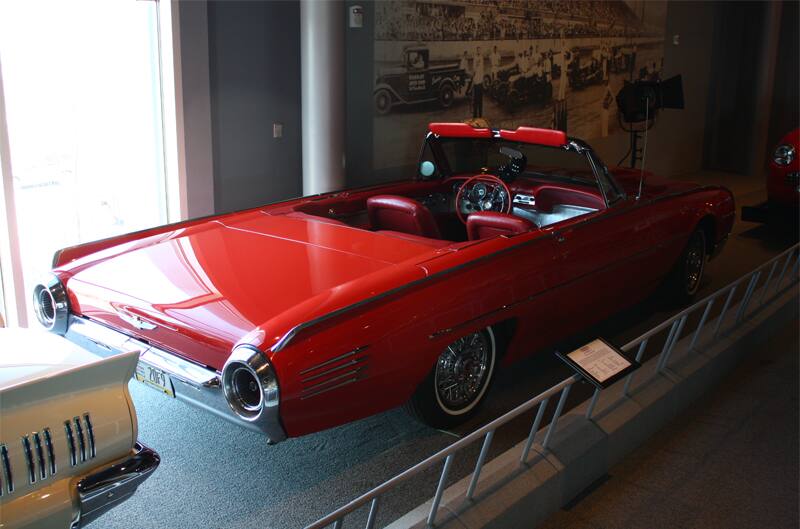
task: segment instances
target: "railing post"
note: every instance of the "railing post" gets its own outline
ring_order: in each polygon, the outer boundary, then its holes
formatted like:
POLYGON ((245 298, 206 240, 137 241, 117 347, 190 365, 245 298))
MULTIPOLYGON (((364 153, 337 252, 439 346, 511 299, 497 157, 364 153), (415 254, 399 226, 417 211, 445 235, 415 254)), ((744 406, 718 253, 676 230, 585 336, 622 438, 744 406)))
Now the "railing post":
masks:
POLYGON ((486 435, 476 465, 471 481, 466 494, 466 499, 471 500, 478 482, 482 468, 494 435, 494 430, 490 430, 486 435))
POLYGON ((763 306, 769 286, 773 277, 775 271, 777 267, 778 261, 779 260, 775 260, 772 266, 768 275, 765 283, 762 288, 762 293, 760 298, 759 305, 763 306))
MULTIPOLYGON (((649 341, 649 338, 646 338, 640 343, 639 348, 635 357, 636 362, 640 363, 643 357, 643 355, 649 341)), ((628 396, 630 387, 635 371, 633 371, 627 378, 625 384, 623 393, 628 396)))
POLYGON ((775 289, 775 293, 777 293, 779 289, 785 275, 794 252, 788 252, 782 270, 776 283, 775 289))
POLYGON ((728 308, 737 289, 738 285, 737 283, 732 287, 721 312, 718 317, 713 336, 716 338, 720 332, 722 324, 728 308))
POLYGON ((585 415, 587 419, 591 419, 593 412, 598 400, 601 390, 600 388, 596 388, 593 395, 592 399, 586 411, 586 415, 585 415))
POLYGON ((678 325, 676 330, 669 344, 669 347, 663 352, 658 371, 662 371, 667 365, 671 354, 676 344, 679 339, 688 317, 687 313, 678 320, 678 325))
POLYGON ((572 383, 563 389, 555 411, 542 445, 547 450, 549 443, 556 428, 557 422, 562 412, 568 395, 572 386, 572 383))
POLYGON ((378 504, 379 496, 376 496, 371 503, 367 521, 364 529, 373 529, 377 516, 378 504))
POLYGON ((446 458, 431 508, 427 521, 427 526, 433 526, 445 487, 446 481, 453 458, 453 454, 449 454, 446 458))
POLYGON ((691 341, 689 347, 689 351, 694 350, 696 344, 699 338, 700 334, 709 315, 716 298, 711 298, 707 303, 706 307, 699 323, 691 341))
POLYGON ((535 436, 540 426, 545 409, 549 402, 549 397, 546 397, 539 405, 536 416, 534 420, 527 440, 520 459, 520 464, 524 464, 534 441, 535 436))
POLYGON ((670 327, 670 330, 663 346, 657 363, 656 372, 660 372, 662 367, 662 363, 666 352, 669 348, 678 326, 680 321, 675 320, 670 327))
POLYGON ((342 529, 343 525, 343 518, 340 518, 336 520, 333 525, 333 529, 342 529))
POLYGON ((761 273, 760 270, 753 274, 749 283, 745 294, 741 302, 738 310, 736 316, 736 323, 739 323, 745 315, 746 309, 752 296, 761 273))

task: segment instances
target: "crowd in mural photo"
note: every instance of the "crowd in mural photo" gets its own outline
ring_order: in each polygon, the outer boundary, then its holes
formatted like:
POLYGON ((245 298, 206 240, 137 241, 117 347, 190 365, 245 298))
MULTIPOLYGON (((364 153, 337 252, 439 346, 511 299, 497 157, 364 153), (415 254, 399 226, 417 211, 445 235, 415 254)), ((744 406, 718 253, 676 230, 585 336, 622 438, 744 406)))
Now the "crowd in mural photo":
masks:
POLYGON ((626 79, 659 79, 663 65, 663 48, 666 2, 620 1, 545 2, 522 0, 501 0, 486 2, 467 0, 428 1, 396 0, 376 3, 375 24, 375 129, 374 162, 377 169, 406 165, 413 162, 420 129, 431 121, 458 121, 482 117, 494 127, 538 126, 559 128, 577 136, 591 138, 619 132, 614 97, 626 79))

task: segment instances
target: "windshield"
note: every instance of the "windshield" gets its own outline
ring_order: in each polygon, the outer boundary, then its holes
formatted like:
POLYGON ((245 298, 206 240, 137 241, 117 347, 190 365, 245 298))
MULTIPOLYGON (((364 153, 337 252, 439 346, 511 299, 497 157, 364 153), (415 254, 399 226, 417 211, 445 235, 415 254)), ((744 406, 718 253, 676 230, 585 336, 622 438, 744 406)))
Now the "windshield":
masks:
POLYGON ((494 139, 452 138, 438 138, 438 143, 446 163, 447 176, 459 174, 476 174, 484 171, 502 177, 508 177, 509 162, 523 160, 514 176, 522 176, 555 179, 566 179, 584 185, 597 187, 597 180, 587 156, 572 149, 514 142, 494 139))

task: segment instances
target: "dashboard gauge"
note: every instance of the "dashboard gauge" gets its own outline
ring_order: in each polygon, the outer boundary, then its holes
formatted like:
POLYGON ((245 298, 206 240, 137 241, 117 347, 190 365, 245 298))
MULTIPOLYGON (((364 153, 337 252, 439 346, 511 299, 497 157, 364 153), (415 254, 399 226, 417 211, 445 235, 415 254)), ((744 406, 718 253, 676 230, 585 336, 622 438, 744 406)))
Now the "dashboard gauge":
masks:
POLYGON ((477 200, 481 200, 485 197, 487 193, 487 189, 485 184, 479 182, 475 184, 472 191, 473 195, 477 200))

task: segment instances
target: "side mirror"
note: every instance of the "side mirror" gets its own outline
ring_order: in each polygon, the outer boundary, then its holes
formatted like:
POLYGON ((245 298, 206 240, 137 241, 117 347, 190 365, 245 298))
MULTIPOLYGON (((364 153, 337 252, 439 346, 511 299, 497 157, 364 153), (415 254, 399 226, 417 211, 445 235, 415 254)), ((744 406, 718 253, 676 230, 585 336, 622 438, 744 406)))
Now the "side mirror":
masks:
POLYGON ((435 166, 433 162, 425 160, 420 165, 420 175, 426 178, 432 177, 435 172, 435 166))

